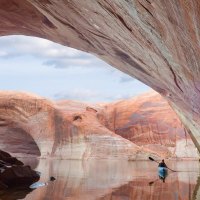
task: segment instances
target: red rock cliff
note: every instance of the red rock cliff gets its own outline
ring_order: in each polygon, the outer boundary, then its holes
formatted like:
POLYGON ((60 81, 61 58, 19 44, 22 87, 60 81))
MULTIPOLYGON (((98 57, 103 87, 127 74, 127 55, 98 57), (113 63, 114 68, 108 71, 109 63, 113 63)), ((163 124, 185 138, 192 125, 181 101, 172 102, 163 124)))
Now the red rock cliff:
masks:
POLYGON ((128 100, 125 100, 105 105, 105 118, 106 120, 102 123, 111 130, 116 133, 138 145, 155 150, 161 153, 166 152, 172 157, 183 158, 198 158, 197 151, 187 131, 181 123, 177 116, 166 101, 158 94, 155 92, 150 92, 128 100))
POLYGON ((49 0, 0 0, 0 35, 19 34, 30 35, 44 38, 94 54, 118 69, 140 80, 153 88, 168 100, 173 108, 178 114, 183 123, 189 131, 196 146, 200 151, 200 141, 199 137, 200 121, 200 108, 199 104, 200 96, 200 84, 199 80, 200 72, 200 59, 199 55, 200 49, 200 29, 199 24, 200 12, 200 2, 196 0, 170 0, 166 1, 160 0, 123 0, 119 1, 115 0, 86 0, 82 1, 76 0, 65 1, 49 0))
POLYGON ((159 157, 198 158, 196 150, 189 136, 185 133, 173 111, 169 107, 166 101, 162 100, 161 96, 155 93, 151 93, 132 99, 105 105, 91 105, 73 101, 68 101, 52 102, 44 98, 25 93, 7 92, 0 92, 0 149, 4 150, 16 155, 24 156, 31 155, 45 157, 54 157, 66 159, 85 159, 100 158, 137 160, 148 159, 149 155, 159 157))
POLYGON ((81 103, 69 101, 56 104, 40 97, 24 93, 8 92, 0 92, 0 135, 1 141, 0 148, 13 154, 16 154, 21 156, 34 155, 44 157, 54 157, 68 159, 81 159, 98 158, 121 159, 147 159, 148 155, 161 156, 160 154, 148 149, 142 148, 128 140, 116 134, 108 129, 99 122, 97 115, 99 108, 88 107, 88 105, 81 103))

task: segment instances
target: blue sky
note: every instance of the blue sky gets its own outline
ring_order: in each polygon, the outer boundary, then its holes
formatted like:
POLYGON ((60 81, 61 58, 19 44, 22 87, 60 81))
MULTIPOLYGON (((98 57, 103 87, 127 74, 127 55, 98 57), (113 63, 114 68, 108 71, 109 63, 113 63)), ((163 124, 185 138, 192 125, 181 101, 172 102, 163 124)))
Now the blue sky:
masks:
POLYGON ((30 92, 49 98, 56 100, 59 99, 69 99, 90 102, 108 102, 122 99, 126 99, 137 95, 149 90, 151 89, 142 83, 131 77, 110 66, 104 62, 92 55, 84 52, 57 44, 47 40, 33 37, 21 36, 8 36, 4 37, 0 37, 0 90, 10 90, 30 92))

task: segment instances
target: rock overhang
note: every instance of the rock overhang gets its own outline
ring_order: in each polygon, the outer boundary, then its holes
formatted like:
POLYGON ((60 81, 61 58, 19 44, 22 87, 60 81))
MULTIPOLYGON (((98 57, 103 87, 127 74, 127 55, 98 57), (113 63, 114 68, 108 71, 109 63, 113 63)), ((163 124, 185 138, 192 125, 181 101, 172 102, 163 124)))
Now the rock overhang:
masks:
POLYGON ((16 0, 0 0, 0 16, 1 22, 0 35, 21 34, 45 38, 61 44, 82 50, 94 54, 108 63, 122 71, 134 77, 148 85, 165 97, 176 112, 190 133, 197 148, 200 149, 200 141, 199 136, 200 120, 199 116, 200 112, 199 102, 200 98, 199 76, 200 70, 199 63, 200 41, 198 20, 200 3, 195 0, 187 1, 183 0, 176 2, 174 0, 164 1, 160 0, 156 1, 144 1, 140 0, 130 1, 123 0, 119 1, 104 0, 84 1, 73 0, 67 1, 45 0, 24 1, 16 0))

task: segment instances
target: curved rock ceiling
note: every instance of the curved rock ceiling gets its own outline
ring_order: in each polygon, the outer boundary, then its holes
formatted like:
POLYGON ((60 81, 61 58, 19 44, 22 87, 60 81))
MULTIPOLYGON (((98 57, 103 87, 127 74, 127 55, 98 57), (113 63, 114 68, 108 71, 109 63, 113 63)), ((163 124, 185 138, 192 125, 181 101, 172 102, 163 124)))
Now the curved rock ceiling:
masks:
POLYGON ((200 59, 199 55, 200 31, 200 2, 197 0, 170 0, 166 1, 160 0, 88 0, 81 1, 77 0, 8 0, 0 0, 0 16, 1 22, 0 31, 0 35, 20 34, 40 37, 48 39, 61 44, 79 49, 96 55, 108 63, 122 71, 140 80, 157 91, 169 101, 171 105, 178 114, 190 133, 198 149, 200 150, 200 135, 198 130, 200 129, 200 108, 199 104, 200 98, 200 83, 199 79, 200 69, 199 65, 200 59))

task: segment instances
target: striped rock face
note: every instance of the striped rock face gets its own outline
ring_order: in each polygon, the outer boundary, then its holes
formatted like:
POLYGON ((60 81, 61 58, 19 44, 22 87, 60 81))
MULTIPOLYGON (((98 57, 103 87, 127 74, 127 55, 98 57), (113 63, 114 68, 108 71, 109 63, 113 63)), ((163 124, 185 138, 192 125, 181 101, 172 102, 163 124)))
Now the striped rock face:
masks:
POLYGON ((97 117, 99 112, 101 113, 103 108, 96 107, 94 108, 82 103, 74 102, 71 101, 55 103, 41 97, 25 93, 7 92, 0 92, 0 136, 1 140, 0 145, 0 149, 9 152, 13 155, 22 157, 39 156, 46 158, 50 157, 64 159, 89 159, 98 158, 134 160, 139 159, 148 159, 149 154, 156 157, 161 156, 155 151, 141 148, 137 145, 111 131, 101 124, 97 117))
POLYGON ((173 108, 177 113, 190 134, 197 148, 200 150, 200 108, 199 104, 200 98, 200 84, 199 80, 200 74, 200 34, 199 20, 200 18, 200 2, 196 0, 170 0, 166 1, 160 0, 88 0, 81 1, 77 0, 23 0, 0 0, 0 16, 1 22, 0 31, 0 35, 18 34, 29 35, 45 38, 61 44, 89 52, 96 55, 113 66, 130 75, 140 80, 151 87, 158 92, 168 100, 173 108))
POLYGON ((164 155, 168 154, 169 157, 181 159, 182 158, 189 158, 198 159, 198 155, 197 150, 189 135, 187 131, 181 123, 178 117, 168 104, 158 93, 154 92, 150 92, 128 100, 124 100, 105 105, 105 113, 104 115, 106 120, 102 123, 106 124, 104 125, 114 132, 140 146, 146 148, 156 151, 164 155))
POLYGON ((0 92, 0 149, 9 152, 13 155, 22 157, 39 156, 45 159, 49 157, 63 159, 95 159, 99 158, 108 159, 139 160, 147 160, 150 155, 156 158, 175 158, 198 159, 197 151, 188 134, 183 128, 176 115, 171 109, 167 103, 161 96, 154 92, 139 96, 139 97, 109 104, 98 104, 94 105, 73 101, 64 101, 54 102, 32 94, 11 92, 0 92))

